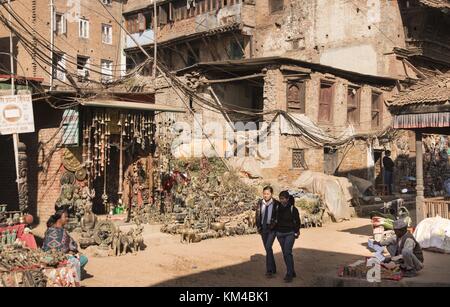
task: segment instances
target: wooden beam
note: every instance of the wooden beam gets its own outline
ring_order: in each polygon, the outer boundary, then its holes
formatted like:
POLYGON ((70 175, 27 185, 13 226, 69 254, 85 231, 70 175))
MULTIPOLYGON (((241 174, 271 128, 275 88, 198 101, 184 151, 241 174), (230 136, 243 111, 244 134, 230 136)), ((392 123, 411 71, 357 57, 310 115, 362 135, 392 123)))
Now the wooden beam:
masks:
MULTIPOLYGON (((209 42, 210 46, 212 46, 214 47, 210 50, 214 50, 215 54, 216 52, 217 58, 219 60, 221 59, 220 54, 217 49, 217 46, 213 43, 215 42, 211 42, 211 40, 209 36, 206 37, 208 42, 209 42)), ((218 40, 216 41, 221 41, 220 37, 222 36, 218 35, 217 34, 218 40)))
POLYGON ((304 73, 310 73, 312 72, 311 69, 301 67, 297 66, 289 65, 281 65, 280 70, 283 71, 290 71, 304 73))
POLYGON ((212 51, 208 43, 205 39, 206 38, 202 37, 202 40, 205 45, 209 51, 213 59, 213 61, 217 61, 218 59, 212 51))
POLYGON ((251 79, 263 77, 266 75, 262 73, 259 73, 257 74, 250 75, 237 77, 233 78, 223 79, 210 80, 202 81, 203 83, 210 84, 224 83, 231 82, 235 82, 235 81, 251 79))
POLYGON ((192 53, 196 60, 196 62, 200 62, 199 56, 197 56, 192 48, 192 47, 189 42, 185 42, 186 45, 191 53, 192 53))
MULTIPOLYGON (((228 57, 228 59, 231 59, 231 56, 229 52, 228 51, 227 47, 225 45, 224 40, 222 36, 223 35, 217 34, 217 39, 218 37, 217 41, 220 41, 228 57)), ((217 48, 216 50, 218 54, 217 48)), ((216 45, 215 47, 216 48, 216 45)))
POLYGON ((213 97, 216 102, 216 103, 220 108, 222 114, 225 118, 229 124, 230 126, 233 130, 234 132, 235 128, 234 125, 229 116, 224 110, 223 105, 220 101, 220 100, 216 94, 212 86, 209 86, 209 90, 211 93, 213 97))
POLYGON ((235 33, 233 32, 231 32, 235 40, 238 44, 243 54, 243 57, 246 58, 245 50, 242 45, 238 38, 237 38, 235 33))
POLYGON ((423 167, 423 153, 422 136, 422 132, 416 132, 416 194, 416 225, 425 218, 424 213, 424 188, 423 167))

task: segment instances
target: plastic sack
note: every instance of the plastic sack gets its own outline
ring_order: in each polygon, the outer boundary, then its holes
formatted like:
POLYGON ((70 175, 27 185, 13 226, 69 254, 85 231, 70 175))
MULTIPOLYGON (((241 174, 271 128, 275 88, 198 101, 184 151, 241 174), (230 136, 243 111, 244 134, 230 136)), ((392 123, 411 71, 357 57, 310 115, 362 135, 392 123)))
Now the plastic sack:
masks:
POLYGON ((450 253, 450 220, 439 216, 432 218, 428 218, 422 221, 418 224, 414 233, 415 238, 422 248, 428 249, 434 249, 446 253, 450 253))

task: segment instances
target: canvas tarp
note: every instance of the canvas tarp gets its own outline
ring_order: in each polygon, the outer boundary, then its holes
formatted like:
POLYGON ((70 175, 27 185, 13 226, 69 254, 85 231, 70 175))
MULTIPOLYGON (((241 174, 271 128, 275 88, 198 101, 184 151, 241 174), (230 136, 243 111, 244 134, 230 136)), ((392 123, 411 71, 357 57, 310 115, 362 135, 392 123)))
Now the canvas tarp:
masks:
POLYGON ((328 211, 336 221, 348 220, 351 216, 352 210, 350 208, 353 190, 354 189, 351 183, 347 178, 331 176, 321 173, 309 171, 305 171, 293 184, 295 188, 301 188, 320 196, 327 207, 328 211))
POLYGON ((359 193, 358 197, 359 196, 363 196, 366 194, 367 190, 373 187, 373 183, 370 181, 351 175, 348 175, 348 178, 352 184, 356 187, 359 193))

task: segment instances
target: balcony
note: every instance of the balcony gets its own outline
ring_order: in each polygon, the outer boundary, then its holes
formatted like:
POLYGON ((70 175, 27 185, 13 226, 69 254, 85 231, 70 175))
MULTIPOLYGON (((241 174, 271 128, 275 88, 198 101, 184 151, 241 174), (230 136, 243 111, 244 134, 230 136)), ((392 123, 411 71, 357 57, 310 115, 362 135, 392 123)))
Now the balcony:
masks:
MULTIPOLYGON (((191 6, 188 8, 186 4, 186 0, 179 0, 160 4, 158 8, 158 22, 157 39, 159 43, 166 42, 179 38, 225 28, 229 26, 243 23, 242 18, 242 7, 245 5, 242 0, 233 0, 229 1, 219 0, 197 0, 195 7, 191 6)), ((139 10, 125 11, 124 16, 125 16, 127 29, 132 35, 135 40, 141 45, 148 45, 153 43, 154 35, 153 26, 154 16, 152 4, 147 6, 139 8, 139 10)), ((137 46, 131 37, 127 37, 125 48, 132 48, 137 46)))
POLYGON ((126 44, 125 48, 130 48, 137 47, 135 41, 140 45, 145 45, 152 44, 154 40, 154 32, 151 28, 146 30, 135 33, 130 34, 132 35, 133 39, 129 36, 127 35, 125 44, 126 44))

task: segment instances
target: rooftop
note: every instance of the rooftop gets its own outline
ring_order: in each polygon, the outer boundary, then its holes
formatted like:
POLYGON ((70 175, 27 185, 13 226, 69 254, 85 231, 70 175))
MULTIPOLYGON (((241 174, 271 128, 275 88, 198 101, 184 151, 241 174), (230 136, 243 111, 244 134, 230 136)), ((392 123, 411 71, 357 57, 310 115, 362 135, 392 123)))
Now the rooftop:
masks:
POLYGON ((391 100, 387 102, 388 106, 395 107, 430 104, 445 104, 450 102, 450 72, 445 73, 419 81, 414 85, 397 95, 391 100))
POLYGON ((435 8, 442 9, 450 9, 450 0, 420 0, 420 2, 424 5, 435 8))

